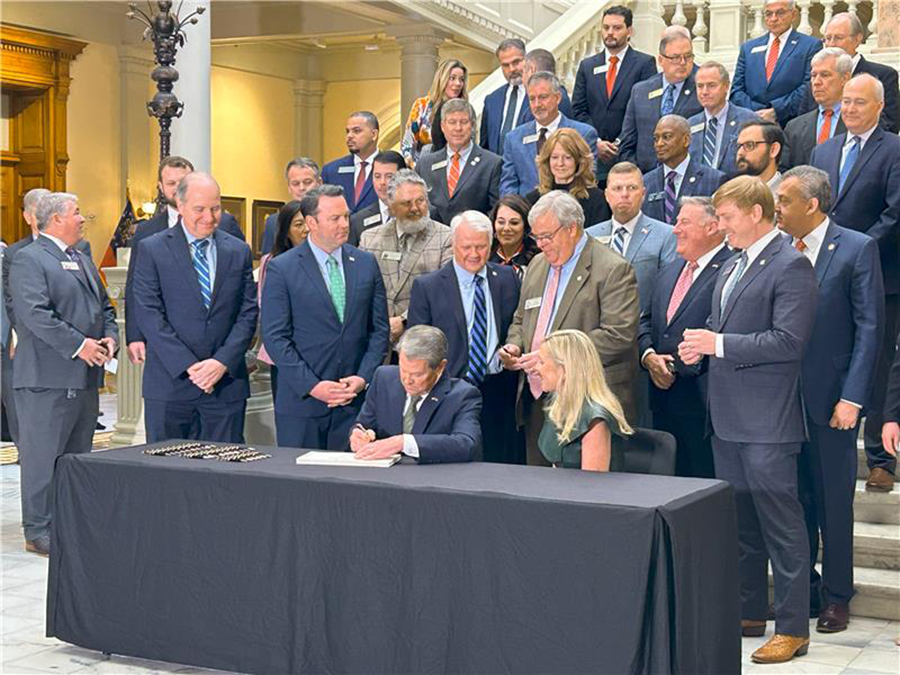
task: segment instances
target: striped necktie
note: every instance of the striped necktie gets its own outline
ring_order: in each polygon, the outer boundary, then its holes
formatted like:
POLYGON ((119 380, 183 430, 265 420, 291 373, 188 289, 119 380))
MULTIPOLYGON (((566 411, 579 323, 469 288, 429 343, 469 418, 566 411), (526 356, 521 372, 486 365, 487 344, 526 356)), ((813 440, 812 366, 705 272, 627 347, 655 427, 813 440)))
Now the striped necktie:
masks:
POLYGON ((487 361, 486 343, 487 339, 487 320, 486 299, 484 287, 484 278, 477 274, 474 278, 475 287, 473 315, 473 324, 469 339, 469 353, 467 379, 478 387, 483 381, 486 373, 487 361))
POLYGON ((326 268, 328 276, 328 280, 329 292, 339 319, 343 324, 344 318, 346 297, 344 280, 336 260, 331 254, 326 260, 326 268))
POLYGON ((459 165, 460 155, 458 152, 454 152, 447 175, 447 179, 448 197, 452 198, 454 194, 460 175, 460 163, 459 165))
POLYGON ((675 221, 675 216, 677 197, 675 186, 675 180, 677 176, 677 171, 671 170, 666 177, 664 201, 664 221, 668 224, 672 225, 675 221))
POLYGON ((619 226, 615 232, 611 244, 611 248, 616 252, 623 256, 625 255, 625 238, 627 234, 627 229, 623 226, 619 226))
POLYGON ((716 147, 718 119, 712 116, 707 123, 704 136, 703 153, 703 163, 708 166, 715 167, 716 153, 715 151, 716 147))
POLYGON ((817 145, 823 143, 831 138, 832 119, 835 111, 831 108, 827 108, 822 111, 823 119, 818 137, 817 138, 817 145))
POLYGON ((766 70, 766 76, 767 82, 770 81, 779 57, 780 43, 780 37, 776 36, 772 42, 768 53, 765 66, 766 70))
POLYGON ((208 239, 199 239, 191 242, 191 247, 193 264, 197 275, 204 307, 209 310, 211 303, 211 295, 212 289, 210 269, 207 254, 207 250, 210 243, 208 239))

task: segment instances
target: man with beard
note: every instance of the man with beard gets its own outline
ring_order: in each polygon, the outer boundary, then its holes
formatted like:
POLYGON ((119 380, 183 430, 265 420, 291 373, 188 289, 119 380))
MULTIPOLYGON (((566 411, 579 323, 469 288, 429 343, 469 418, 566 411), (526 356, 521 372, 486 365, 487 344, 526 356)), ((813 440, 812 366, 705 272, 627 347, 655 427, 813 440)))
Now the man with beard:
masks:
POLYGON ((363 232, 360 242, 360 248, 375 255, 382 274, 386 290, 391 343, 395 345, 405 328, 413 281, 422 275, 437 270, 453 259, 452 243, 450 229, 445 225, 430 219, 426 182, 412 170, 404 169, 396 173, 388 185, 387 199, 392 218, 386 223, 363 232))
POLYGON ((373 160, 378 151, 377 143, 379 136, 379 121, 373 113, 366 111, 355 111, 349 116, 346 126, 346 143, 350 154, 326 164, 322 170, 322 182, 342 187, 351 215, 364 208, 377 202, 372 180, 373 160))
MULTIPOLYGON (((181 180, 188 174, 194 171, 193 164, 185 158, 172 155, 161 161, 158 172, 158 185, 167 205, 164 209, 158 208, 152 219, 137 223, 135 231, 130 243, 131 255, 129 261, 126 283, 125 297, 126 339, 128 356, 132 363, 143 363, 146 356, 146 349, 144 336, 134 315, 134 271, 137 267, 139 242, 152 235, 168 230, 181 222, 176 202, 176 190, 181 180)), ((245 241, 245 237, 234 217, 222 210, 218 229, 245 241)))
POLYGON ((743 124, 739 133, 736 146, 736 165, 739 174, 759 177, 769 188, 773 194, 781 180, 781 174, 778 170, 781 153, 786 144, 784 132, 777 124, 760 120, 749 120, 743 124))
MULTIPOLYGON (((319 172, 319 166, 315 161, 307 157, 298 157, 289 161, 285 170, 285 176, 289 195, 291 200, 300 200, 312 188, 322 184, 319 172)), ((271 253, 277 231, 278 211, 266 217, 263 240, 261 247, 261 256, 271 253)))
POLYGON ((523 70, 526 52, 524 42, 516 37, 502 41, 495 52, 507 84, 498 88, 485 98, 482 115, 479 139, 481 148, 499 155, 503 153, 505 136, 512 129, 526 122, 529 110, 523 78, 523 70))

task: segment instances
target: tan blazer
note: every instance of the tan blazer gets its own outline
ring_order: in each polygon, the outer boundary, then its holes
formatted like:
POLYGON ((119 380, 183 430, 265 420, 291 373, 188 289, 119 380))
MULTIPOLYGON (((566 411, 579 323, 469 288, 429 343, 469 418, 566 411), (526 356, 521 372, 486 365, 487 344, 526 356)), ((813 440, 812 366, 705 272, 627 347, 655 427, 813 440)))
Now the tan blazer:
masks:
MULTIPOLYGON (((634 380, 638 371, 637 342, 639 315, 639 299, 636 279, 632 266, 623 258, 590 236, 569 280, 550 329, 577 329, 587 334, 597 349, 608 385, 621 402, 629 423, 637 419, 634 386, 634 380)), ((540 307, 531 305, 528 300, 541 299, 546 285, 550 267, 543 254, 539 254, 530 262, 523 280, 520 301, 508 333, 507 342, 519 346, 524 353, 530 351, 540 307)), ((520 410, 521 393, 525 381, 524 372, 520 377, 517 404, 520 410)))
POLYGON ((386 290, 389 317, 401 316, 406 317, 413 281, 419 276, 439 269, 453 258, 450 232, 450 228, 439 222, 431 220, 425 230, 417 235, 408 245, 408 250, 402 254, 394 218, 386 223, 362 232, 359 248, 373 254, 376 258, 382 274, 386 290))

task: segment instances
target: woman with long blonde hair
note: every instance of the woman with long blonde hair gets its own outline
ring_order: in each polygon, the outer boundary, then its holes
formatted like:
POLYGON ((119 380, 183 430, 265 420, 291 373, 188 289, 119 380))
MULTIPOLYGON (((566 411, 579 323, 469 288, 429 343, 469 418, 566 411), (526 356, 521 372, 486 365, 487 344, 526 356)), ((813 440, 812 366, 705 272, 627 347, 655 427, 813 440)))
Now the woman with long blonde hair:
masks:
POLYGON ((539 370, 543 392, 552 392, 549 405, 545 409, 545 422, 539 437, 539 448, 546 459, 556 467, 601 471, 614 470, 620 466, 622 460, 613 449, 612 435, 625 436, 634 433, 625 418, 622 405, 606 384, 602 365, 592 342, 586 334, 577 330, 560 330, 547 335, 539 349, 541 360, 539 370))
MULTIPOLYGON (((413 169, 423 147, 429 144, 435 145, 435 135, 440 134, 440 123, 439 108, 447 100, 454 98, 468 99, 467 85, 468 81, 468 72, 466 66, 458 59, 446 59, 439 66, 436 72, 430 89, 427 95, 419 98, 413 103, 401 143, 401 152, 409 167, 413 169)), ((445 143, 431 149, 440 150, 445 143)))

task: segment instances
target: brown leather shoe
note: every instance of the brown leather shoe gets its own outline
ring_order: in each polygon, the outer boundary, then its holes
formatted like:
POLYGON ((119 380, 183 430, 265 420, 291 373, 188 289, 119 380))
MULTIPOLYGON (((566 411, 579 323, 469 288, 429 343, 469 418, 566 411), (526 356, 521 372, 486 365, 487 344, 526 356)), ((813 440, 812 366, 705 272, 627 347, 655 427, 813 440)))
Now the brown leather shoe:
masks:
POLYGON ((886 470, 879 467, 871 469, 869 477, 865 485, 865 490, 871 492, 892 492, 895 480, 894 475, 886 470))
POLYGON ((847 629, 849 622, 849 606, 846 604, 830 603, 820 615, 816 626, 816 630, 821 633, 834 633, 843 631, 847 629))
POLYGON ((775 634, 768 642, 751 654, 752 662, 769 664, 788 662, 796 656, 801 656, 807 653, 810 641, 808 637, 799 637, 782 634, 775 634))
POLYGON ((765 634, 766 626, 766 621, 748 620, 741 620, 742 637, 760 637, 765 634))
POLYGON ((31 540, 26 540, 25 545, 25 549, 27 552, 34 553, 43 557, 49 557, 49 538, 43 537, 45 538, 38 537, 37 539, 31 540))

